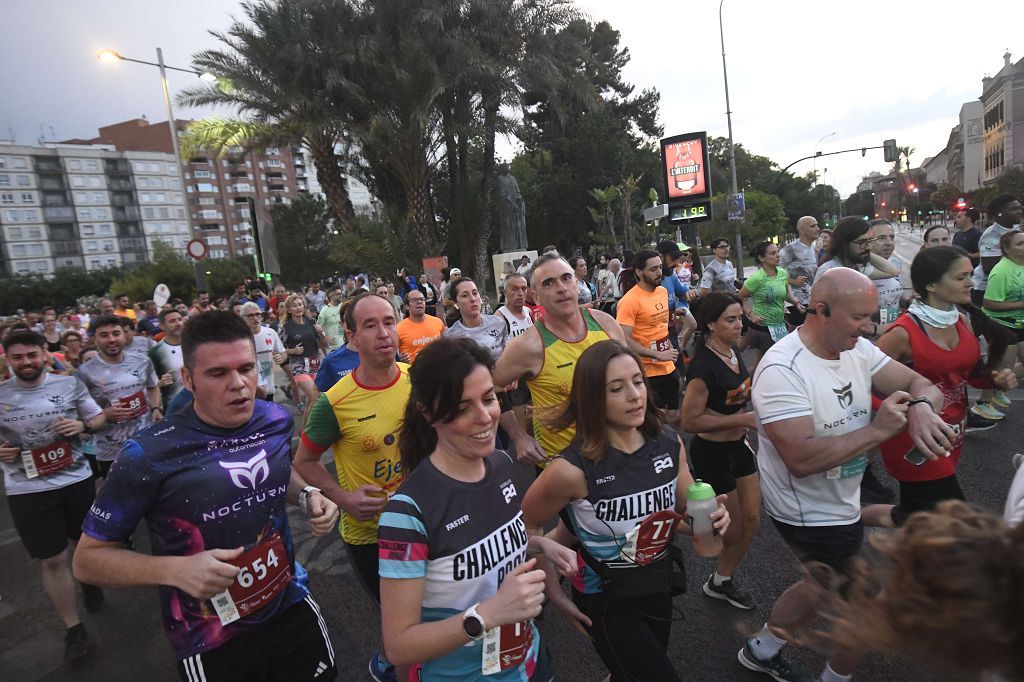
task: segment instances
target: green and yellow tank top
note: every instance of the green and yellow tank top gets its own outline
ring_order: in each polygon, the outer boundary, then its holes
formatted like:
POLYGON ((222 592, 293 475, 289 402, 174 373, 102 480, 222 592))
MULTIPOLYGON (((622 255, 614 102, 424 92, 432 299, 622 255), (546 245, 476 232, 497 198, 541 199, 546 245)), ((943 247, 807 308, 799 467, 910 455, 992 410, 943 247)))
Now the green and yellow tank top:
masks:
POLYGON ((544 360, 542 368, 535 378, 527 380, 534 406, 534 436, 549 458, 555 457, 570 444, 575 434, 574 427, 556 433, 544 424, 543 418, 552 414, 562 407, 569 394, 577 359, 586 349, 600 341, 608 340, 609 336, 585 307, 582 312, 586 325, 586 335, 579 341, 574 343, 563 340, 550 331, 542 321, 537 321, 536 326, 541 336, 544 350, 544 360))

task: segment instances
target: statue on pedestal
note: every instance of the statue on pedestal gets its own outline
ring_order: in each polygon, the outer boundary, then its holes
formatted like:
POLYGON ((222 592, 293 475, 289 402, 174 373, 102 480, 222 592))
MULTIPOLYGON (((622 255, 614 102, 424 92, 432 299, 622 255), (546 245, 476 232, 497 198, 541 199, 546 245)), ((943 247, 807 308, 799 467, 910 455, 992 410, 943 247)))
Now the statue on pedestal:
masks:
POLYGON ((495 185, 498 223, 500 234, 500 248, 502 252, 507 252, 527 249, 526 218, 525 204, 523 200, 515 177, 509 174, 509 165, 503 162, 499 167, 495 185))

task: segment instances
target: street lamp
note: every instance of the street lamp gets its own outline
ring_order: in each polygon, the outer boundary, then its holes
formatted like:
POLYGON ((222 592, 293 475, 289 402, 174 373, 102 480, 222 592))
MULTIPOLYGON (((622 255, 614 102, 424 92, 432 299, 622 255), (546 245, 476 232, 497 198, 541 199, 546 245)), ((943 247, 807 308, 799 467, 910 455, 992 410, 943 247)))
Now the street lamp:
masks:
MULTIPOLYGON (((738 194, 738 187, 732 127, 726 63, 726 56, 724 44, 724 33, 722 11, 725 0, 720 0, 719 13, 720 37, 722 53, 723 73, 727 112, 726 110, 729 140, 729 154, 732 189, 732 195, 738 194)), ((735 232, 736 241, 737 277, 742 281, 744 277, 741 230, 741 221, 736 221, 735 232)))
MULTIPOLYGON (((157 62, 152 62, 128 58, 111 49, 104 49, 97 52, 97 58, 104 63, 113 63, 124 61, 157 67, 160 72, 162 91, 167 113, 173 151, 178 171, 182 194, 185 205, 185 215, 186 223, 190 237, 195 237, 187 195, 185 171, 181 157, 176 123, 170 98, 166 73, 168 69, 195 75, 207 82, 213 82, 217 78, 211 74, 165 65, 161 48, 156 47, 157 62)), ((193 261, 197 291, 205 289, 205 280, 203 269, 198 261, 193 261)))
POLYGON ((817 186, 817 178, 816 163, 816 159, 819 154, 818 149, 822 141, 830 137, 839 133, 838 129, 821 137, 816 143, 814 149, 814 186, 817 186))

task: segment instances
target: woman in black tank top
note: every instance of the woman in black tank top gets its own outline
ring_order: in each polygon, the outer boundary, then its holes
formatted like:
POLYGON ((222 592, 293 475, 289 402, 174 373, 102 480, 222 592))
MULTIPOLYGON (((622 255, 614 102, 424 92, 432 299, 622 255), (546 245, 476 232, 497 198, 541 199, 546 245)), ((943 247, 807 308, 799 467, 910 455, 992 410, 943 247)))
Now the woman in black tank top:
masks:
POLYGON ((733 521, 723 539, 724 548, 715 573, 704 583, 703 590, 707 596, 725 601, 740 609, 752 609, 755 602, 741 591, 732 576, 749 547, 758 526, 761 496, 755 456, 747 441, 747 432, 756 428, 756 414, 745 409, 750 400, 751 378, 736 345, 742 331, 742 309, 739 299, 732 294, 712 293, 705 296, 698 314, 698 330, 702 333, 687 371, 687 383, 682 408, 685 429, 695 434, 690 444, 690 460, 696 477, 710 484, 716 492, 726 494, 726 505, 733 521))

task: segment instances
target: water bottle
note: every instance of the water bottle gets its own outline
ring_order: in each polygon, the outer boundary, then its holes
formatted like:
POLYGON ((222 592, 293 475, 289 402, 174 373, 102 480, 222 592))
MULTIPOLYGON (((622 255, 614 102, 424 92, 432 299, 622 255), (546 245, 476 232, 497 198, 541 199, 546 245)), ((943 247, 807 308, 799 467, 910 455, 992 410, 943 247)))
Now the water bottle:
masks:
POLYGON ((700 555, 706 557, 717 556, 722 550, 722 538, 715 533, 711 515, 718 507, 715 491, 712 486, 697 479, 688 489, 687 496, 687 512, 689 524, 692 528, 694 550, 700 555))

